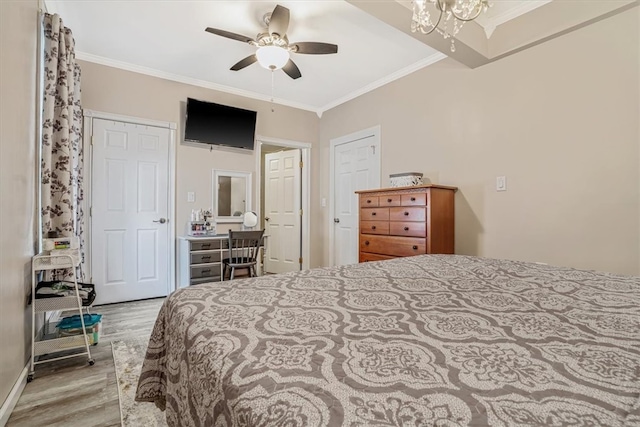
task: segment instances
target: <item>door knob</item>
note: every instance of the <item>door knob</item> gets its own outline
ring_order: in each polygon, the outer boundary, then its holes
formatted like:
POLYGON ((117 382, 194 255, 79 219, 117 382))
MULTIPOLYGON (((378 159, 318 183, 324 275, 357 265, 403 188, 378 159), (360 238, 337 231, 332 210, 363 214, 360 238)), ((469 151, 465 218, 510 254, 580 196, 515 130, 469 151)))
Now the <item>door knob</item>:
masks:
POLYGON ((334 223, 339 223, 340 221, 340 219, 338 218, 334 218, 334 223))
POLYGON ((270 217, 265 217, 264 220, 268 222, 270 219, 270 217))
POLYGON ((163 218, 158 219, 160 220, 154 220, 152 221, 158 223, 163 224, 167 222, 167 219, 163 218))

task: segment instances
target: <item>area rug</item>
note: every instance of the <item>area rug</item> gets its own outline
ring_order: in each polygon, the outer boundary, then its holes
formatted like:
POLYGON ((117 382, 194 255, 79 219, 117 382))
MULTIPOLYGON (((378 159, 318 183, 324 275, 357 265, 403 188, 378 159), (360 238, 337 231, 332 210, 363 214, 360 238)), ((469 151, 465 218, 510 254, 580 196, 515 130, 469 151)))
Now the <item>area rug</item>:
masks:
POLYGON ((119 396, 121 418, 123 427, 167 427, 164 412, 159 410, 153 403, 135 402, 135 396, 137 384, 149 339, 148 335, 143 335, 112 342, 112 349, 116 374, 119 396))

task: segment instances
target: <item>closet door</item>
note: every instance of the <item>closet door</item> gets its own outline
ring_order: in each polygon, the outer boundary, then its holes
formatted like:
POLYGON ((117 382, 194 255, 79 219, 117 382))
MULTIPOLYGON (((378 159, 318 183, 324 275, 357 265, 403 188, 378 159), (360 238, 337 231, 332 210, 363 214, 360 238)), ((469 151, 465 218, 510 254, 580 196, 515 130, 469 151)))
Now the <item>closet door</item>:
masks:
POLYGON ((96 285, 97 297, 96 304, 120 302, 168 295, 170 286, 169 273, 170 260, 169 241, 169 204, 169 151, 170 129, 93 118, 92 174, 91 181, 92 195, 91 220, 92 226, 91 253, 92 279, 96 285))
POLYGON ((301 263, 301 153, 298 149, 265 154, 265 228, 266 242, 265 273, 281 273, 300 270, 301 263))
MULTIPOLYGON (((380 184, 380 167, 379 146, 376 142, 377 138, 373 135, 341 144, 335 146, 333 164, 334 177, 333 202, 334 209, 333 230, 333 252, 334 256, 333 265, 341 265, 358 263, 359 205, 355 191, 378 188, 380 184)), ((377 206, 380 201, 376 199, 370 201, 377 206)), ((369 218, 374 220, 379 217, 369 218)), ((388 208, 385 208, 388 214, 388 208)))

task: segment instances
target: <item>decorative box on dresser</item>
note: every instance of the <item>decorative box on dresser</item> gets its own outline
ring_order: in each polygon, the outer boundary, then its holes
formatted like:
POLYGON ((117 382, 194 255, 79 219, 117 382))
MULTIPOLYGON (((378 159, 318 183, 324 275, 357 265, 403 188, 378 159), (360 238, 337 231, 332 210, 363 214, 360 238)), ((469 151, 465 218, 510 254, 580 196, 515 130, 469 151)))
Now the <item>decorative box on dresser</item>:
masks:
POLYGON ((416 186, 357 191, 359 198, 359 262, 367 262, 423 254, 454 254, 454 195, 458 188, 446 186, 428 184, 416 186))

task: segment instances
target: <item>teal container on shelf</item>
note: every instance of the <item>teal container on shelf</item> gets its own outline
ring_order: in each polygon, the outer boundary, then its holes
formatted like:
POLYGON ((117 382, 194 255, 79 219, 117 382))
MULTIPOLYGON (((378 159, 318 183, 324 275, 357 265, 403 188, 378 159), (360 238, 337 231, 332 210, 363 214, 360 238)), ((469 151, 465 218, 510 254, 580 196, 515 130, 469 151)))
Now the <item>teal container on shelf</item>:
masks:
MULTIPOLYGON (((72 315, 74 316, 65 317, 57 324, 58 336, 61 337, 76 335, 80 335, 83 333, 81 320, 79 315, 72 315)), ((86 331, 88 336, 89 344, 94 345, 98 343, 101 329, 101 322, 102 314, 85 314, 83 315, 86 331)))

